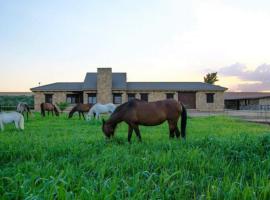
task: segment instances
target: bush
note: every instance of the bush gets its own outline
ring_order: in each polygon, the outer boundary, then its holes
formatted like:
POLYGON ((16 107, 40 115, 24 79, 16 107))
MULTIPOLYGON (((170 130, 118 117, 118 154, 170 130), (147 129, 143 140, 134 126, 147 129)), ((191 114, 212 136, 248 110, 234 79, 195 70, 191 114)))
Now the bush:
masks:
POLYGON ((57 103, 57 105, 61 111, 65 110, 69 105, 69 103, 65 102, 59 102, 61 103, 57 103))

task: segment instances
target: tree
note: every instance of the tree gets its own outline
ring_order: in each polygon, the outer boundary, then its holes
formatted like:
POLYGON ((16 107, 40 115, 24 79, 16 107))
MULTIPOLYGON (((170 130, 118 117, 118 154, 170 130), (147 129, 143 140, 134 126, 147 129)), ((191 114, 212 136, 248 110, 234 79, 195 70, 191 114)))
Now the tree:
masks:
POLYGON ((213 72, 215 73, 207 73, 205 77, 204 75, 204 82, 206 83, 213 84, 218 81, 219 81, 217 76, 217 72, 213 72))

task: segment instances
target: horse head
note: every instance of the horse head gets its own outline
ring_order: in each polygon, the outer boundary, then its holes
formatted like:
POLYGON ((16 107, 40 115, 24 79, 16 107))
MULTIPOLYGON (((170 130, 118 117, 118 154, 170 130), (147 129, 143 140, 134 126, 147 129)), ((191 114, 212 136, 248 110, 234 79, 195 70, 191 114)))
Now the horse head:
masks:
POLYGON ((115 127, 110 124, 103 119, 102 120, 103 125, 102 123, 102 129, 105 136, 108 138, 112 137, 114 134, 114 129, 115 127))

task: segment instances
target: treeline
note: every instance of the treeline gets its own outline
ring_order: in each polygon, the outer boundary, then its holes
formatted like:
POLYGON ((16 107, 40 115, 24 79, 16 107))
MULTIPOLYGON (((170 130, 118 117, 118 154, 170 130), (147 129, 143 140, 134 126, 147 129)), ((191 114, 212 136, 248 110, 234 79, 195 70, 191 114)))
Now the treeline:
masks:
POLYGON ((17 104, 20 102, 24 102, 27 103, 32 109, 34 106, 34 96, 28 96, 23 95, 19 96, 0 96, 0 109, 5 110, 12 110, 16 109, 17 104))

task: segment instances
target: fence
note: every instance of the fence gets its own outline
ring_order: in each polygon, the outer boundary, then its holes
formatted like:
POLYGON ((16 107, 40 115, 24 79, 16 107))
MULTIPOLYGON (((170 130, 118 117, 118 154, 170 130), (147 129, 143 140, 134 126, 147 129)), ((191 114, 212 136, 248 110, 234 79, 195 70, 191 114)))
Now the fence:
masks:
POLYGON ((240 106, 240 110, 250 110, 265 111, 270 111, 270 105, 244 105, 246 106, 242 105, 244 106, 240 106))
MULTIPOLYGON (((16 105, 0 105, 0 111, 16 111, 17 107, 16 105)), ((29 105, 29 106, 31 110, 35 108, 34 107, 33 105, 29 105)))

